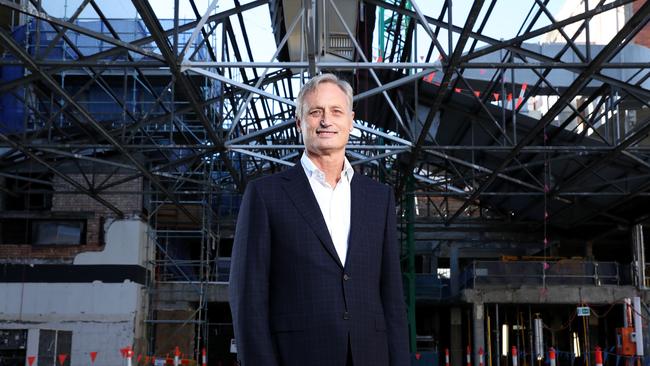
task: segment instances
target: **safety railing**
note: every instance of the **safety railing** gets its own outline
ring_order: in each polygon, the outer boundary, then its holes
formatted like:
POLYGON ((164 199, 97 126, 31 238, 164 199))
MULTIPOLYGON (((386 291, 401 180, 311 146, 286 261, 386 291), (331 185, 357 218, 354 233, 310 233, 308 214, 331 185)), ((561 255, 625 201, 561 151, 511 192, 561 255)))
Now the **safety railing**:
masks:
MULTIPOLYGON (((30 22, 27 29, 22 28, 15 31, 27 32, 28 48, 31 54, 41 53, 48 50, 45 56, 49 59, 64 60, 76 60, 85 55, 90 55, 114 48, 114 44, 78 32, 70 31, 65 35, 75 46, 75 50, 61 38, 56 44, 50 46, 50 42, 56 38, 58 31, 46 22, 30 22)), ((79 27, 112 38, 117 37, 120 41, 130 43, 151 35, 141 19, 120 19, 112 18, 105 20, 110 24, 110 28, 106 23, 98 19, 75 19, 74 24, 79 27)), ((199 60, 206 60, 206 51, 199 47, 203 39, 201 34, 192 40, 192 36, 193 28, 178 33, 178 47, 179 53, 191 39, 193 42, 188 46, 187 55, 192 55, 196 52, 195 58, 199 60)), ((154 41, 139 45, 140 49, 148 52, 161 53, 154 41)), ((175 21, 171 19, 160 19, 161 26, 165 29, 172 29, 175 25, 175 21)), ((129 56, 137 60, 152 59, 135 52, 129 52, 129 56)), ((179 26, 196 20, 194 19, 178 19, 179 26)), ((117 59, 122 60, 126 59, 126 55, 118 55, 117 59)))
POLYGON ((228 282, 229 278, 230 262, 230 258, 221 258, 207 262, 199 260, 160 260, 154 261, 155 275, 156 281, 161 282, 228 282), (203 272, 204 276, 200 276, 203 272))
POLYGON ((620 265, 614 262, 576 261, 562 261, 475 261, 466 268, 461 277, 461 284, 466 288, 472 288, 490 286, 499 286, 512 287, 529 286, 590 285, 594 286, 609 285, 619 285, 623 284, 620 265))
POLYGON ((415 280, 416 298, 419 300, 441 300, 450 296, 450 288, 448 279, 442 279, 436 274, 427 273, 427 274, 420 273, 415 275, 415 280))

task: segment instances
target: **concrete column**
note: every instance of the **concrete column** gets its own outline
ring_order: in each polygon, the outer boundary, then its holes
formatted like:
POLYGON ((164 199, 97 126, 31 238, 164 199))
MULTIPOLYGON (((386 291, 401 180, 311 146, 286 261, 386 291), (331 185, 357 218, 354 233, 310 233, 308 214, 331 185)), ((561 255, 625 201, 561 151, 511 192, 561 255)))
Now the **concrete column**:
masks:
POLYGON ((646 355, 645 344, 644 340, 647 336, 645 333, 641 314, 643 313, 640 297, 633 297, 633 303, 634 315, 633 315, 635 331, 636 339, 636 353, 638 356, 642 356, 646 355))
MULTIPOLYGON (((648 359, 650 359, 649 354, 650 356, 650 327, 646 321, 640 321, 641 325, 643 334, 642 346, 643 348, 645 364, 647 365, 648 359)), ((641 298, 641 304, 643 307, 643 302, 641 298)))
POLYGON ((433 253, 428 257, 430 258, 429 267, 430 273, 435 274, 439 273, 438 272, 438 255, 434 253, 433 253))
POLYGON ((588 260, 592 261, 594 260, 593 247, 593 241, 590 240, 585 242, 584 251, 584 257, 588 260))
POLYGON ((484 303, 473 303, 473 330, 472 334, 473 338, 472 346, 473 362, 475 366, 479 366, 479 349, 483 349, 484 357, 483 365, 486 366, 485 353, 485 328, 484 303))
POLYGON ((452 307, 450 310, 450 364, 453 366, 462 366, 463 364, 464 356, 462 344, 462 324, 461 309, 458 307, 452 307))
POLYGON ((639 289, 646 289, 645 262, 644 240, 643 231, 643 224, 637 224, 633 226, 632 244, 634 263, 634 269, 636 276, 636 284, 639 289))
POLYGON ((431 256, 426 255, 422 255, 424 256, 421 256, 421 268, 416 268, 416 272, 428 273, 425 271, 428 270, 430 268, 431 256))
POLYGON ((459 261, 459 250, 458 246, 452 244, 450 251, 450 285, 451 295, 454 296, 458 294, 460 290, 460 279, 461 273, 459 261))

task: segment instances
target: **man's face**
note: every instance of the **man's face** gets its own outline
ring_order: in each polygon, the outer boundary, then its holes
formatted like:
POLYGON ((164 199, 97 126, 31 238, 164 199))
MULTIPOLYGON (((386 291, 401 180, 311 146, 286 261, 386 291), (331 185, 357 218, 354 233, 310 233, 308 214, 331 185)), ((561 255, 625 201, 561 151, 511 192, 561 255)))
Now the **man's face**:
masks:
POLYGON ((344 151, 351 131, 354 117, 345 94, 336 84, 329 82, 323 82, 317 86, 315 90, 304 97, 305 107, 304 116, 298 116, 297 127, 302 133, 305 147, 312 155, 328 155, 335 152, 344 151))

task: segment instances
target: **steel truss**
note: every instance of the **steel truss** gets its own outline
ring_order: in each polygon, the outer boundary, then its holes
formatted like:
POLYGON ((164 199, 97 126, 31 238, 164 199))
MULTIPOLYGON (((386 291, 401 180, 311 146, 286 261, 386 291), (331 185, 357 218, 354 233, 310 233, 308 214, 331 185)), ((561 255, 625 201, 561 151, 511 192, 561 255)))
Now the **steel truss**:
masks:
MULTIPOLYGON (((360 170, 394 186, 399 195, 427 203, 430 214, 425 219, 450 225, 485 219, 546 223, 562 230, 594 230, 584 238, 601 238, 613 228, 601 227, 603 218, 612 219, 612 225, 633 225, 649 218, 636 202, 650 196, 650 147, 647 137, 650 132, 650 67, 646 61, 621 57, 650 19, 650 1, 641 5, 607 44, 595 45, 578 41, 580 35, 590 38, 589 22, 596 17, 633 4, 631 0, 602 1, 567 19, 554 19, 546 1, 531 2, 527 17, 515 36, 501 41, 483 32, 498 6, 496 0, 474 1, 463 20, 452 19, 452 0, 442 2, 438 14, 428 13, 422 1, 363 0, 361 9, 382 9, 376 34, 385 35, 379 59, 369 43, 356 35, 358 24, 347 24, 334 0, 296 1, 300 9, 275 30, 275 51, 259 56, 249 13, 278 9, 278 1, 233 1, 230 7, 211 1, 203 8, 193 0, 175 0, 176 12, 170 21, 161 20, 151 1, 133 0, 131 9, 143 31, 129 35, 122 33, 115 18, 106 14, 109 6, 100 0, 80 1, 72 16, 64 17, 37 0, 19 2, 0 0, 0 9, 13 15, 28 36, 21 42, 8 24, 0 28, 3 55, 0 67, 23 67, 20 77, 0 79, 0 95, 10 96, 24 107, 21 123, 0 119, 0 176, 27 182, 55 174, 120 217, 124 213, 104 196, 120 183, 144 177, 151 205, 148 215, 156 239, 157 211, 176 206, 198 231, 202 261, 215 260, 214 238, 221 237, 220 224, 233 218, 224 218, 214 198, 240 195, 249 179, 295 164, 302 148, 294 127, 294 99, 304 78, 324 70, 335 71, 354 82, 356 105, 383 114, 360 113, 348 147, 350 161, 360 170), (352 58, 332 60, 320 52, 314 15, 327 7, 348 38, 352 58), (559 32, 563 42, 551 53, 526 43, 550 32, 559 32), (120 178, 116 181, 74 181, 70 175, 92 175, 97 169, 120 178), (118 113, 103 119, 87 95, 98 95, 118 113), (286 54, 293 30, 301 34, 301 59, 290 59, 286 54), (178 7, 191 7, 193 19, 180 19, 178 7), (94 14, 94 24, 80 18, 85 11, 94 14), (37 174, 24 174, 26 167, 38 166, 37 174), (82 47, 91 40, 102 47, 82 47), (565 30, 577 24, 574 34, 565 30), (201 210, 189 210, 196 203, 201 210)), ((202 267, 201 294, 213 271, 202 267)), ((207 320, 203 312, 196 319, 207 320)))

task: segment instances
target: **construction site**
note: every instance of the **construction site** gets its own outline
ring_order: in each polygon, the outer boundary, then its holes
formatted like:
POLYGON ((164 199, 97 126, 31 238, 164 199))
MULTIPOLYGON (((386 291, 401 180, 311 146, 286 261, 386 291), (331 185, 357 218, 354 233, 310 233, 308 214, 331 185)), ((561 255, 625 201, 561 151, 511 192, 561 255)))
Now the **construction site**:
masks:
POLYGON ((304 148, 296 130, 295 99, 302 84, 319 73, 333 73, 353 85, 355 119, 346 154, 355 171, 394 188, 412 366, 650 366, 650 268, 644 256, 650 221, 650 2, 645 0, 438 0, 0 0, 0 366, 232 366, 238 362, 228 295, 230 260, 238 213, 247 182, 297 165, 304 148))

